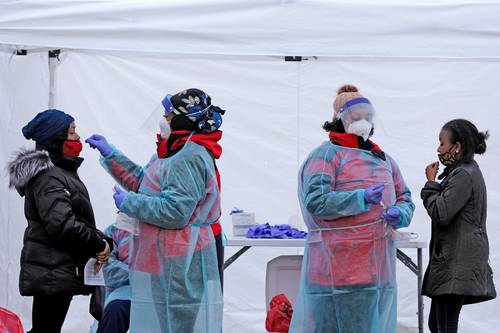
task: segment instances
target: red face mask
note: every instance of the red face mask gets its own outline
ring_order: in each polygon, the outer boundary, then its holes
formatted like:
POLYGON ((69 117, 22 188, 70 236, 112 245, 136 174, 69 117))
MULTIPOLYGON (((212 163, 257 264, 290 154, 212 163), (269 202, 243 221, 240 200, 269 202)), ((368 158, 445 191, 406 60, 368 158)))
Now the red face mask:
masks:
POLYGON ((74 158, 78 157, 83 147, 81 142, 79 141, 66 140, 63 144, 63 152, 66 156, 74 158))

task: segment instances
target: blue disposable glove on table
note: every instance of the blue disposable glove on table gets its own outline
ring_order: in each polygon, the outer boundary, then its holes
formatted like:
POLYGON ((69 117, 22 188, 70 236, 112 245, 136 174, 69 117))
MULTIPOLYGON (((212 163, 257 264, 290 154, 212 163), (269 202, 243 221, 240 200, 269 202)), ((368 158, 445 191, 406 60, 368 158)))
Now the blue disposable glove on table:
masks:
POLYGON ((377 184, 372 186, 365 190, 364 197, 365 202, 368 203, 375 204, 379 204, 381 201, 382 197, 382 193, 385 187, 384 184, 377 184))
POLYGON ((264 238, 287 239, 302 239, 307 237, 307 232, 302 231, 292 227, 286 224, 280 225, 271 226, 268 222, 264 224, 261 224, 250 227, 247 233, 247 238, 264 238))
POLYGON ((395 227, 399 224, 400 220, 400 210, 395 207, 390 207, 388 210, 383 213, 383 217, 386 221, 387 223, 393 227, 395 227))
POLYGON ((85 141, 91 148, 96 149, 100 152, 102 156, 107 157, 112 152, 112 148, 104 136, 97 134, 93 134, 93 135, 85 140, 85 141))
POLYGON ((114 190, 115 191, 113 196, 115 203, 116 207, 119 209, 124 200, 128 197, 129 193, 128 192, 123 190, 121 187, 115 185, 114 190))

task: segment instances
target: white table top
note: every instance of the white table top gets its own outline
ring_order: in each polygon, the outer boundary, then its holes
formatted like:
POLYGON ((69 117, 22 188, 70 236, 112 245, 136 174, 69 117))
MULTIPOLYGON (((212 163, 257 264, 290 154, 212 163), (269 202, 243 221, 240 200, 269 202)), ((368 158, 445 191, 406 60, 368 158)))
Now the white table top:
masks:
MULTIPOLYGON (((227 236, 227 241, 225 246, 236 246, 240 247, 247 246, 274 247, 304 247, 305 243, 305 239, 253 239, 240 236, 227 236)), ((395 242, 398 248, 427 248, 427 241, 416 238, 418 239, 400 240, 395 242)))

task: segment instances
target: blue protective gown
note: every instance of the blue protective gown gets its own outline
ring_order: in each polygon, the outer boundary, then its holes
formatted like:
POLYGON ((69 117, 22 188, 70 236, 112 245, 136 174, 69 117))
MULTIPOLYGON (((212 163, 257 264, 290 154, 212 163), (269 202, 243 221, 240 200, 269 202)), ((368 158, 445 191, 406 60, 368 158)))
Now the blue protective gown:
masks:
MULTIPOLYGON (((117 228, 115 222, 105 229, 104 234, 112 239, 114 243, 114 247, 107 262, 102 269, 106 287, 105 300, 104 307, 116 300, 130 300, 131 294, 131 290, 129 280, 129 256, 130 252, 131 232, 117 228)), ((91 333, 97 332, 98 326, 98 322, 94 321, 89 331, 91 333)))
POLYGON ((108 262, 103 267, 103 271, 106 287, 105 305, 115 300, 130 300, 131 290, 129 280, 129 261, 130 249, 131 233, 125 230, 119 229, 113 223, 104 230, 105 235, 113 239, 114 245, 113 251, 111 253, 108 262))
POLYGON ((344 147, 325 142, 310 154, 300 169, 298 192, 303 217, 309 231, 303 260, 299 293, 295 303, 290 332, 296 333, 315 332, 342 333, 394 333, 396 325, 397 301, 395 268, 396 250, 391 235, 393 231, 382 218, 384 206, 365 203, 364 196, 365 189, 373 185, 383 183, 385 187, 382 200, 386 208, 393 206, 399 209, 401 218, 397 228, 408 226, 414 211, 411 195, 394 160, 388 156, 385 161, 364 150, 344 147))
POLYGON ((146 166, 142 167, 135 164, 115 148, 109 156, 101 158, 101 164, 120 184, 131 192, 121 205, 120 210, 129 216, 139 220, 138 235, 133 238, 130 263, 130 276, 132 291, 130 333, 159 333, 198 332, 221 333, 223 304, 214 237, 209 224, 217 222, 220 216, 220 199, 213 160, 205 148, 188 140, 180 151, 168 158, 160 159, 155 155, 146 166))

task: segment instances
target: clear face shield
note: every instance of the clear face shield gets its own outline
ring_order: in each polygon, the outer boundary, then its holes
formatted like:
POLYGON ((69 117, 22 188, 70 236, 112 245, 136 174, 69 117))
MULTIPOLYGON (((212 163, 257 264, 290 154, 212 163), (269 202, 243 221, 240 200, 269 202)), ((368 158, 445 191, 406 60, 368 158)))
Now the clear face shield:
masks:
POLYGON ((160 136, 164 139, 168 138, 171 132, 170 125, 166 119, 167 114, 173 113, 174 108, 170 100, 172 95, 167 94, 161 102, 157 105, 144 122, 141 127, 149 132, 152 131, 157 131, 159 126, 160 136))
POLYGON ((161 118, 159 122, 160 131, 160 135, 163 139, 167 139, 170 136, 171 132, 171 128, 166 118, 168 115, 173 113, 174 109, 170 99, 171 99, 172 95, 168 94, 167 94, 161 103, 162 106, 164 111, 164 115, 161 118))
POLYGON ((337 118, 341 120, 347 134, 348 133, 355 134, 362 137, 365 141, 368 139, 373 128, 373 119, 375 114, 375 110, 367 98, 356 98, 344 104, 338 114, 337 118))
POLYGON ((158 133, 158 129, 160 130, 160 134, 162 138, 166 139, 170 134, 170 125, 167 121, 165 117, 166 116, 174 111, 174 107, 170 101, 171 95, 166 95, 161 102, 156 105, 153 110, 149 114, 142 124, 141 128, 149 133, 153 132, 158 133))

